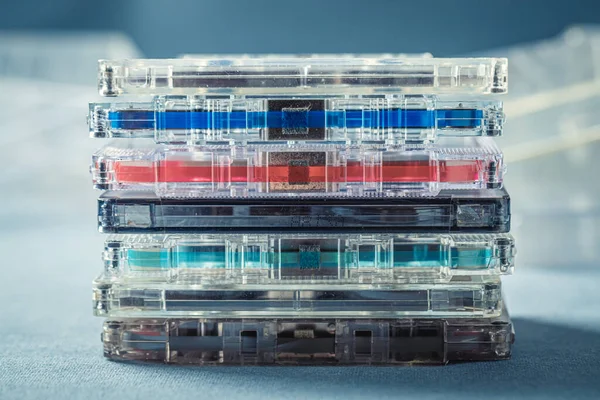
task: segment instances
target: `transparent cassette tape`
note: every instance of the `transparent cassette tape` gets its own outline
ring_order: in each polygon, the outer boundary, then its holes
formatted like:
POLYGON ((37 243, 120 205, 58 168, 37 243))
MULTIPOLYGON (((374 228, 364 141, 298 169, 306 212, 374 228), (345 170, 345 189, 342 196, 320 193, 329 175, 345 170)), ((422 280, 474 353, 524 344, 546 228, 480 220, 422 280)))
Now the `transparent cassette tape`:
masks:
POLYGON ((385 93, 439 93, 472 94, 505 93, 507 89, 507 60, 502 58, 457 58, 407 57, 383 54, 357 57, 347 55, 271 56, 267 57, 233 56, 226 58, 210 56, 196 58, 99 60, 99 91, 102 96, 174 94, 208 94, 283 95, 344 94, 365 95, 385 93))
POLYGON ((383 232, 424 233, 507 233, 510 228, 510 198, 505 189, 488 189, 484 190, 468 190, 442 191, 435 197, 364 198, 304 198, 299 202, 297 198, 290 197, 253 199, 236 198, 212 199, 176 199, 160 198, 148 192, 114 191, 105 192, 98 200, 98 222, 100 231, 106 233, 157 233, 264 232, 306 232, 379 233, 383 232))
POLYGON ((171 144, 201 144, 225 142, 231 144, 241 144, 266 142, 297 143, 312 142, 375 143, 399 144, 408 143, 433 143, 437 137, 450 136, 499 136, 502 132, 504 117, 501 101, 463 101, 441 100, 435 96, 419 95, 400 95, 375 98, 268 98, 208 99, 204 96, 157 96, 150 102, 90 103, 88 120, 91 137, 102 138, 152 138, 156 143, 171 144))
POLYGON ((122 280, 160 281, 168 278, 172 283, 182 277, 190 277, 200 284, 248 283, 265 284, 299 281, 306 283, 327 282, 331 284, 368 283, 390 284, 416 282, 449 282, 456 276, 492 275, 511 274, 514 268, 515 245, 512 236, 505 234, 343 234, 276 233, 272 234, 225 234, 199 235, 195 234, 165 235, 112 235, 107 238, 103 255, 106 276, 122 280))
POLYGON ((362 283, 339 283, 337 276, 330 277, 324 276, 332 269, 322 268, 318 279, 302 277, 303 272, 283 272, 295 275, 288 279, 268 279, 261 283, 248 283, 234 279, 211 279, 192 273, 177 271, 171 274, 158 272, 153 277, 149 272, 142 278, 121 277, 105 272, 93 282, 93 309, 96 316, 132 318, 155 317, 239 317, 258 318, 262 317, 285 318, 389 318, 422 316, 436 318, 451 317, 482 317, 499 315, 502 303, 500 278, 496 276, 474 275, 459 275, 444 283, 435 280, 422 278, 418 283, 381 283, 367 279, 362 283))
POLYGON ((513 325, 505 308, 501 315, 493 318, 457 319, 353 319, 244 319, 209 318, 196 319, 109 319, 104 323, 102 337, 105 358, 117 361, 155 362, 188 365, 361 365, 445 364, 450 362, 503 360, 510 358, 515 336, 513 325))
POLYGON ((425 149, 408 145, 395 147, 327 145, 211 146, 178 146, 150 145, 139 147, 120 141, 105 147, 94 155, 91 169, 95 188, 113 190, 149 190, 162 197, 241 197, 322 196, 341 197, 424 195, 434 195, 443 189, 477 189, 501 187, 505 170, 502 154, 491 138, 455 138, 441 141, 434 147, 425 149))

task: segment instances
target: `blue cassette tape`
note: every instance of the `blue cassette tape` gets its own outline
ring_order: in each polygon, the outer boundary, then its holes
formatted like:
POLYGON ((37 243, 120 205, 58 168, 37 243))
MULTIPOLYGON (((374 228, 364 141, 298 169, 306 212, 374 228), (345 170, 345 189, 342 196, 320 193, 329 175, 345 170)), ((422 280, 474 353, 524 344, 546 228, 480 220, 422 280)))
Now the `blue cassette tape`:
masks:
POLYGON ((157 143, 170 144, 201 144, 225 142, 232 144, 285 142, 290 143, 316 142, 347 143, 425 144, 435 142, 438 137, 449 136, 497 136, 501 134, 504 121, 502 103, 498 101, 457 101, 440 99, 436 96, 418 95, 400 95, 363 98, 275 98, 207 99, 202 96, 158 96, 149 102, 90 103, 89 124, 90 136, 102 138, 153 138, 157 143))

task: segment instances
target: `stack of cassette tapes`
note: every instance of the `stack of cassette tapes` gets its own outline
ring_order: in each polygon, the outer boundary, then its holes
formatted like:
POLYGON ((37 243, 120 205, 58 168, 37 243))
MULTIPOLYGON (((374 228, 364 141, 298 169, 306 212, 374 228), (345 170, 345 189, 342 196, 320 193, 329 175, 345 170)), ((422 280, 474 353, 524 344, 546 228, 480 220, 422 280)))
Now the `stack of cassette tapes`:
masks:
POLYGON ((494 97, 507 91, 507 61, 503 59, 437 59, 433 57, 321 55, 317 56, 191 57, 178 59, 99 61, 99 89, 102 96, 126 97, 120 101, 90 104, 89 126, 92 137, 115 139, 93 155, 91 170, 95 187, 105 191, 99 198, 98 219, 100 231, 108 234, 103 255, 104 271, 93 283, 94 312, 105 319, 102 336, 105 356, 113 360, 150 361, 179 364, 443 364, 457 361, 509 359, 515 334, 502 298, 500 276, 513 272, 515 248, 510 234, 510 199, 502 184, 505 167, 493 137, 502 134, 504 119, 502 103, 494 97))

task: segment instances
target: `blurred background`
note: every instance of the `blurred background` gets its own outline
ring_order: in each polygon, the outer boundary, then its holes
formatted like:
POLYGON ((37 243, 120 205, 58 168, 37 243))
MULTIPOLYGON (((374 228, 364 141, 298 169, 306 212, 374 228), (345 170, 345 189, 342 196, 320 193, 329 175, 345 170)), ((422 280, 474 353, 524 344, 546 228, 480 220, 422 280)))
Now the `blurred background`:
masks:
MULTIPOLYGON (((143 0, 90 2, 72 0, 0 2, 0 180, 4 193, 0 198, 0 246, 3 256, 5 286, 0 295, 3 340, 0 344, 0 391, 15 388, 36 395, 46 384, 81 394, 87 388, 104 388, 102 380, 117 371, 131 378, 140 372, 102 361, 98 337, 101 321, 91 316, 91 279, 100 272, 101 235, 96 232, 96 192, 92 190, 88 167, 92 151, 103 143, 88 139, 85 121, 88 101, 98 101, 96 86, 96 61, 101 58, 173 57, 183 53, 377 53, 432 53, 436 56, 503 56, 509 58, 509 95, 505 97, 507 120, 505 135, 500 141, 508 166, 506 185, 513 199, 513 231, 518 241, 517 273, 504 281, 511 313, 522 327, 513 365, 524 367, 513 378, 526 377, 550 388, 567 381, 589 393, 597 389, 599 335, 585 336, 600 331, 600 80, 600 22, 600 2, 593 0, 550 1, 542 0, 488 2, 469 0, 394 1, 390 0, 216 1, 175 1, 143 0), (558 373, 534 377, 518 356, 553 362, 558 373), (37 367, 28 367, 39 383, 26 390, 10 377, 29 362, 35 351, 37 367), (100 378, 87 380, 76 374, 57 382, 44 370, 74 369, 95 370, 100 378), (534 350, 542 335, 553 343, 569 343, 571 350, 555 346, 550 361, 546 349, 534 350), (588 366, 574 370, 568 360, 578 351, 594 358, 576 361, 588 366)), ((492 386, 480 384, 483 393, 512 379, 501 371, 492 386)), ((313 374, 316 385, 336 389, 313 374)), ((247 398, 260 395, 258 389, 247 392, 247 398)), ((126 379, 110 383, 124 388, 126 379)))

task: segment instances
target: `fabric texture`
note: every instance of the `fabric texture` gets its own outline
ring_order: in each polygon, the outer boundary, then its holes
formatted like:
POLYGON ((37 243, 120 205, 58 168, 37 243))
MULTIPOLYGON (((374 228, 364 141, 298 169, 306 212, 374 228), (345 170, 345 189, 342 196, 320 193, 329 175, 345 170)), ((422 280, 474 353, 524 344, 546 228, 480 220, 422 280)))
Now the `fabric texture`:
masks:
POLYGON ((103 358, 100 337, 102 320, 92 316, 91 281, 100 272, 103 237, 96 230, 96 192, 92 191, 87 170, 91 152, 100 143, 86 138, 82 116, 86 114, 86 102, 94 98, 93 88, 48 87, 34 83, 28 85, 0 81, 5 96, 0 96, 0 127, 5 132, 16 126, 22 128, 1 136, 0 157, 4 164, 0 179, 4 192, 0 199, 0 249, 2 256, 2 287, 0 297, 0 399, 42 398, 47 399, 84 398, 88 400, 112 399, 185 398, 244 400, 274 398, 321 399, 451 399, 543 398, 600 399, 600 272, 571 265, 547 269, 518 264, 516 274, 505 279, 505 293, 516 328, 516 341, 512 360, 503 362, 469 363, 439 367, 182 367, 159 365, 138 365, 109 362, 103 358), (16 108, 9 90, 20 91, 24 104, 16 108), (68 102, 49 102, 50 96, 59 92, 68 102), (35 119, 24 112, 33 107, 38 111, 35 119))

